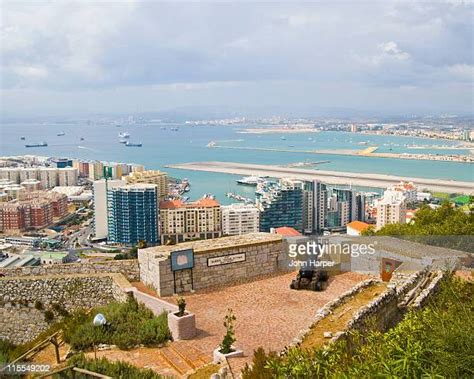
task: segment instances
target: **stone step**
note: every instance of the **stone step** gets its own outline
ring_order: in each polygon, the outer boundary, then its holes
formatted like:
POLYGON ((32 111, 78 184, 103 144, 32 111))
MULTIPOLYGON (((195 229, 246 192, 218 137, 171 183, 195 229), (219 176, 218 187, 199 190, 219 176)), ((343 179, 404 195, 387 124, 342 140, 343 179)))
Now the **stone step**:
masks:
POLYGON ((174 369, 181 375, 183 375, 195 369, 187 363, 174 349, 169 346, 161 349, 160 352, 165 361, 174 369))
POLYGON ((171 350, 172 349, 178 354, 185 360, 187 364, 194 368, 198 368, 202 366, 211 362, 212 358, 190 344, 183 342, 173 342, 170 346, 171 350))

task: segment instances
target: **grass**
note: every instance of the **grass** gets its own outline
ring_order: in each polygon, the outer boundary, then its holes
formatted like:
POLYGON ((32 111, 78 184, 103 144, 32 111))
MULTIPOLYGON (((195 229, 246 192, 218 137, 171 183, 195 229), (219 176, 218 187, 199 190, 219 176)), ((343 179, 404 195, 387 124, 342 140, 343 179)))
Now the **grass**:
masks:
POLYGON ((209 364, 207 365, 202 367, 197 370, 193 373, 189 375, 188 379, 209 379, 211 375, 218 372, 220 368, 221 367, 217 364, 209 364))
POLYGON ((329 315, 317 323, 311 328, 310 332, 301 343, 300 348, 303 349, 311 349, 319 347, 325 344, 329 340, 323 337, 324 332, 330 332, 334 333, 339 331, 343 331, 346 327, 347 322, 350 320, 360 307, 366 304, 380 294, 386 289, 386 283, 379 283, 363 290, 338 307, 329 315))

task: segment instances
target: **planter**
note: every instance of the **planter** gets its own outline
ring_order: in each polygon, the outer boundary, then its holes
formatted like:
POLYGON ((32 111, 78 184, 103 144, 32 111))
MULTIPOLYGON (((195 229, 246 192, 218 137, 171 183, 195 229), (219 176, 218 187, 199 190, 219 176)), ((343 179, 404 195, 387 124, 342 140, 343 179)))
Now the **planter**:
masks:
POLYGON ((238 357, 242 357, 243 355, 243 351, 238 349, 234 347, 232 347, 234 351, 230 352, 231 353, 224 354, 219 351, 220 347, 217 347, 213 352, 213 363, 218 364, 216 363, 225 362, 226 358, 238 357))
POLYGON ((168 313, 168 326, 171 332, 172 336, 174 340, 182 340, 191 339, 195 337, 196 333, 196 328, 195 315, 191 313, 187 313, 180 317, 176 315, 179 313, 168 313))

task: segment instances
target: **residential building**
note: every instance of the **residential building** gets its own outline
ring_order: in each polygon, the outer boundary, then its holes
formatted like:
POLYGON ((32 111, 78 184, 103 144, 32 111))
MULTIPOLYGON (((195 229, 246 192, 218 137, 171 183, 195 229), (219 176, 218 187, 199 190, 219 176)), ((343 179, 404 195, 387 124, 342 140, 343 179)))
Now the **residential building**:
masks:
POLYGON ((54 158, 50 160, 52 166, 56 168, 62 168, 71 167, 73 166, 73 162, 71 159, 65 158, 54 158))
POLYGON ((154 245, 159 242, 158 231, 158 199, 157 186, 154 184, 146 184, 140 183, 110 188, 107 190, 108 216, 108 241, 115 243, 119 243, 129 245, 134 245, 141 241, 143 241, 150 245, 154 245))
POLYGON ((315 218, 314 195, 314 182, 299 180, 282 178, 280 182, 284 185, 288 187, 296 187, 301 189, 303 198, 302 201, 302 222, 303 232, 306 234, 312 234, 314 229, 315 218))
POLYGON ((382 199, 378 200, 377 205, 377 220, 376 225, 378 230, 379 229, 388 224, 399 223, 406 223, 406 202, 405 197, 401 191, 386 190, 382 199))
POLYGON ((67 167, 63 168, 59 168, 58 171, 58 185, 61 186, 76 186, 78 183, 78 169, 76 168, 70 167, 67 167))
POLYGON ((256 200, 257 207, 260 211, 260 231, 269 232, 271 228, 276 228, 284 226, 291 227, 301 232, 303 231, 303 190, 298 186, 282 182, 274 182, 268 181, 257 185, 256 200))
POLYGON ((29 179, 24 181, 19 184, 26 189, 24 190, 28 192, 29 192, 41 190, 41 183, 39 180, 35 179, 29 179))
POLYGON ((197 201, 186 203, 180 200, 160 201, 160 236, 162 244, 173 243, 177 243, 189 240, 200 239, 208 239, 220 237, 222 235, 221 222, 221 206, 215 199, 204 198, 197 201))
POLYGON ((168 194, 168 177, 167 173, 157 170, 148 170, 144 171, 135 171, 122 178, 129 184, 142 183, 156 184, 158 189, 158 195, 160 200, 164 200, 168 194))
POLYGON ((42 188, 45 189, 49 189, 53 188, 58 185, 59 181, 58 176, 58 170, 57 168, 47 167, 43 167, 39 172, 39 179, 41 183, 42 188))
POLYGON ((314 181, 313 184, 314 217, 313 230, 316 233, 320 234, 327 225, 328 201, 328 192, 327 188, 325 184, 319 181, 314 181))
POLYGON ((20 168, 16 167, 0 167, 0 179, 4 179, 13 182, 13 184, 19 184, 20 182, 20 168))
POLYGON ((370 224, 364 223, 366 222, 357 221, 353 221, 347 224, 347 234, 351 236, 358 236, 362 235, 362 233, 370 228, 370 224))
POLYGON ((396 191, 400 192, 405 198, 405 200, 407 204, 411 204, 417 202, 418 197, 417 194, 418 194, 416 186, 411 182, 407 182, 401 181, 401 182, 388 188, 389 190, 396 191))
POLYGON ((0 230, 7 232, 17 232, 30 229, 39 229, 44 228, 50 225, 56 220, 62 219, 68 214, 67 205, 67 197, 61 194, 43 191, 35 191, 33 192, 24 194, 20 199, 15 199, 8 202, 4 202, 0 204, 0 230))
POLYGON ((222 231, 223 235, 238 235, 257 232, 259 231, 259 210, 254 205, 237 203, 226 206, 222 206, 222 231))
POLYGON ((107 180, 103 179, 101 180, 94 181, 93 186, 94 219, 94 231, 96 239, 103 239, 107 238, 108 234, 108 222, 107 199, 107 190, 116 187, 125 185, 127 183, 123 180, 107 180))

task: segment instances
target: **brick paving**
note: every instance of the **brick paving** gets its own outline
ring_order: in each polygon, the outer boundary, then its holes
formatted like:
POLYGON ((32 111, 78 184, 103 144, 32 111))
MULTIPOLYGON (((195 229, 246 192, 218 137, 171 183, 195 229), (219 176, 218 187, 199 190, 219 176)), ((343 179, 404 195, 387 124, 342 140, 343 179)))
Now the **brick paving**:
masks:
MULTIPOLYGON (((198 333, 196 339, 192 340, 194 346, 205 353, 212 354, 213 349, 220 343, 225 332, 223 324, 223 319, 228 308, 232 308, 237 319, 235 326, 237 342, 236 346, 244 350, 245 355, 250 358, 254 350, 261 346, 268 350, 279 351, 289 344, 299 331, 308 327, 317 310, 325 304, 349 289, 360 281, 368 278, 368 276, 354 273, 344 273, 331 278, 328 288, 324 292, 302 291, 290 290, 289 285, 294 276, 293 272, 216 290, 212 292, 190 294, 185 296, 188 310, 196 314, 198 333)), ((163 297, 166 301, 174 302, 174 297, 163 297)))

